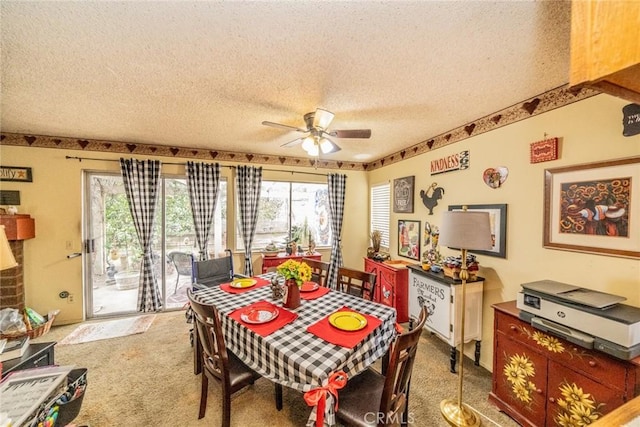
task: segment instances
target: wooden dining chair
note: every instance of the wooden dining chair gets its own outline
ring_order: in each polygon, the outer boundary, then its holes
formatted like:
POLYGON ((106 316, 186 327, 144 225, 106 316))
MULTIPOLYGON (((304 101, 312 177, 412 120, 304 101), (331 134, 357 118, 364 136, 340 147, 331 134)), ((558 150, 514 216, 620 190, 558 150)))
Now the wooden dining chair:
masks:
POLYGON ((318 283, 322 287, 327 287, 327 275, 330 263, 326 262, 309 258, 302 258, 301 261, 308 265, 312 271, 312 276, 311 280, 318 283))
POLYGON ((340 267, 338 273, 338 282, 337 289, 343 292, 358 296, 365 299, 373 301, 376 282, 376 274, 374 273, 351 269, 344 267, 340 267))
MULTIPOLYGON (((219 314, 214 306, 198 302, 194 297, 190 288, 187 293, 194 315, 195 326, 197 333, 197 343, 196 354, 200 354, 202 372, 201 381, 201 392, 199 414, 198 419, 204 418, 206 411, 209 378, 219 381, 222 389, 222 427, 230 427, 231 403, 231 395, 245 387, 252 384, 261 376, 247 366, 231 352, 226 350, 219 314)), ((277 410, 282 410, 282 388, 281 384, 276 384, 275 393, 277 410)))
POLYGON ((389 362, 384 376, 370 368, 352 378, 348 379, 347 385, 339 392, 339 404, 336 416, 342 423, 348 426, 383 426, 403 424, 408 423, 408 405, 410 382, 420 336, 427 317, 427 309, 423 307, 417 320, 413 324, 413 329, 398 335, 391 347, 389 362))

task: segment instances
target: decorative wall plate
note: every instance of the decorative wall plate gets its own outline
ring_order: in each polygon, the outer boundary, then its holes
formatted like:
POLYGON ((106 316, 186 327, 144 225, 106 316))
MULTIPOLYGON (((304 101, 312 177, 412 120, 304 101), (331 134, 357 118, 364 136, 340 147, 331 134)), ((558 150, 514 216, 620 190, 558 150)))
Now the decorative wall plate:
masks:
POLYGON ((483 173, 483 179, 485 183, 490 187, 495 189, 500 187, 506 180, 508 175, 508 169, 505 167, 499 166, 501 167, 490 168, 486 169, 483 173))

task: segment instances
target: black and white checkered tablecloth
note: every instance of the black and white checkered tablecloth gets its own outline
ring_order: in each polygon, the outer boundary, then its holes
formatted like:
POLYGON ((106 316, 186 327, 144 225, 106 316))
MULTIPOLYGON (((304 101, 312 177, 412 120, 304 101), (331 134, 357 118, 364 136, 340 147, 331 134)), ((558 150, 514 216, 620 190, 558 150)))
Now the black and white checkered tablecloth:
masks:
MULTIPOLYGON (((282 307, 282 301, 272 301, 270 286, 264 286, 251 291, 237 294, 231 294, 216 287, 195 292, 195 297, 198 301, 215 305, 221 314, 223 330, 227 347, 249 366, 264 377, 288 387, 304 392, 326 384, 330 375, 337 371, 343 370, 350 378, 360 373, 385 354, 395 336, 396 309, 333 290, 322 297, 312 300, 301 300, 301 306, 293 311, 299 316, 292 322, 264 338, 227 316, 235 310, 261 300, 265 300, 282 307), (327 342, 306 330, 311 325, 344 306, 348 307, 359 312, 377 317, 383 322, 361 342, 353 348, 347 348, 327 342)), ((325 425, 335 425, 335 418, 330 398, 327 402, 325 417, 325 425)), ((275 273, 267 273, 257 277, 269 279, 275 273)), ((316 418, 314 410, 310 423, 316 418)))

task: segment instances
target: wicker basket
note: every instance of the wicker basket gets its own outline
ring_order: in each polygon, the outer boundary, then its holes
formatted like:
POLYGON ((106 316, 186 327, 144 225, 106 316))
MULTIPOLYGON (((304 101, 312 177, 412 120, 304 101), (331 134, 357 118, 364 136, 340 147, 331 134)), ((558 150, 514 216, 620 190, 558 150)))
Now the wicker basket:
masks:
POLYGON ((46 321, 36 327, 26 331, 12 334, 8 334, 0 333, 0 338, 5 339, 12 339, 19 338, 25 336, 29 336, 30 340, 41 336, 47 333, 50 329, 54 321, 56 316, 59 314, 59 310, 55 310, 50 312, 45 317, 46 321))

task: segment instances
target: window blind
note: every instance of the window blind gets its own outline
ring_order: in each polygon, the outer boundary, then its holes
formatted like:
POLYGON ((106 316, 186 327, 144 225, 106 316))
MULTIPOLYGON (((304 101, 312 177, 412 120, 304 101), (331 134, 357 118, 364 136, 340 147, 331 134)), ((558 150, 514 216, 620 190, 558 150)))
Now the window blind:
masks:
POLYGON ((390 225, 390 183, 385 183, 372 186, 370 192, 370 232, 377 230, 382 233, 381 247, 389 248, 390 225))

